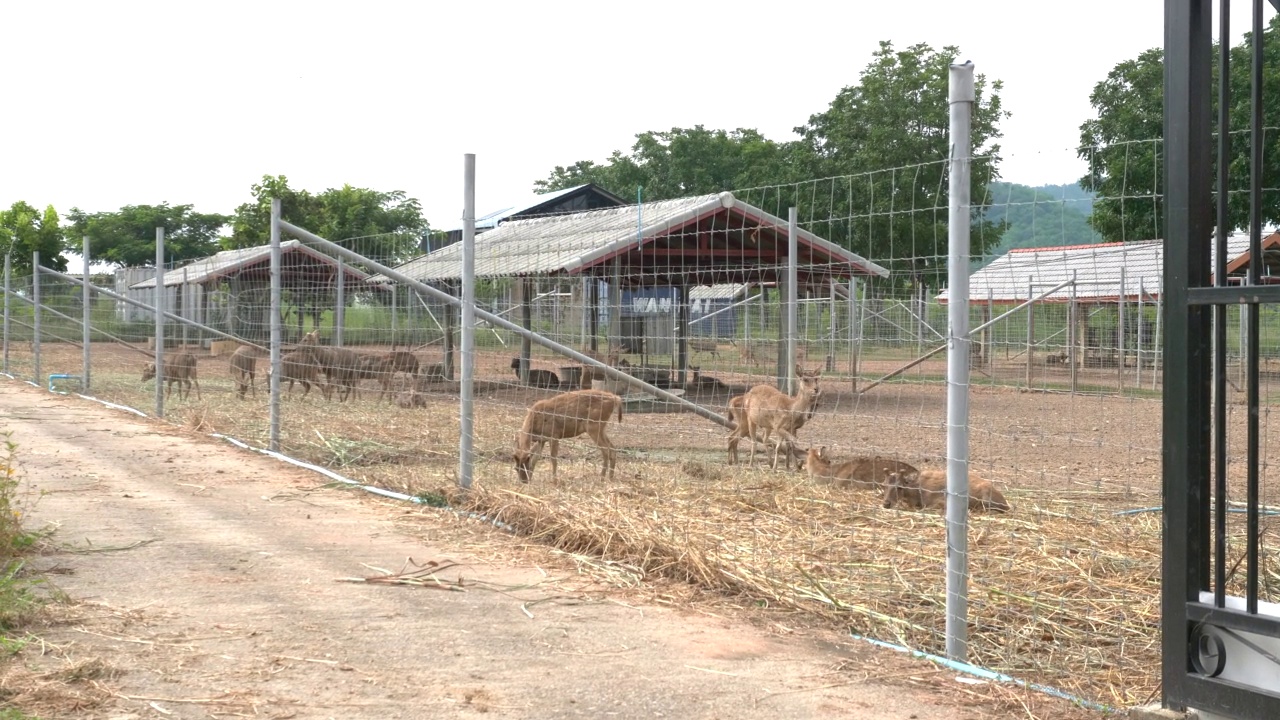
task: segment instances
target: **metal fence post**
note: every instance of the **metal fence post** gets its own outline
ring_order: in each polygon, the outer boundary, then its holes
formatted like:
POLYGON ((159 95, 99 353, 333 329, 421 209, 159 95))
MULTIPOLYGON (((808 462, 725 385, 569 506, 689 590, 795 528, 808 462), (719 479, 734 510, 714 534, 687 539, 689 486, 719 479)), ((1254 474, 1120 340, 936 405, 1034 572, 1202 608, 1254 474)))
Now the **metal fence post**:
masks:
POLYGON ((1123 395, 1125 387, 1125 362, 1126 346, 1125 341, 1126 319, 1126 296, 1127 292, 1126 281, 1126 273, 1123 264, 1120 269, 1120 290, 1117 300, 1117 320, 1116 333, 1118 376, 1118 393, 1123 395))
MULTIPOLYGON (((281 201, 277 198, 272 198, 271 205, 270 245, 270 330, 269 353, 271 369, 269 375, 269 449, 278 453, 280 446, 280 400, 282 320, 280 313, 282 293, 281 270, 282 261, 280 216, 281 212, 281 201)), ((339 258, 339 278, 342 278, 342 262, 339 258)))
POLYGON ((475 154, 464 154, 464 191, 462 271, 461 340, 460 425, 459 452, 459 484, 465 490, 471 488, 474 472, 472 452, 473 444, 473 381, 475 340, 474 336, 475 326, 474 230, 475 226, 475 154))
POLYGON ((1079 331, 1080 311, 1077 298, 1077 286, 1076 279, 1077 275, 1074 270, 1072 274, 1071 293, 1069 309, 1069 320, 1071 327, 1069 335, 1070 343, 1068 358, 1070 365, 1070 390, 1073 395, 1078 391, 1078 366, 1082 361, 1084 354, 1081 350, 1084 338, 1079 331))
POLYGON ((40 260, 39 251, 33 251, 32 259, 33 309, 33 334, 32 347, 34 368, 33 366, 34 381, 39 386, 43 386, 40 380, 41 370, 41 313, 40 280, 39 276, 40 260))
POLYGON ((155 409, 156 417, 163 417, 164 413, 164 332, 164 315, 165 311, 164 294, 164 255, 165 231, 163 227, 157 227, 155 233, 155 254, 154 311, 155 389, 155 409))
POLYGON ((82 312, 82 364, 81 383, 82 391, 86 393, 90 392, 91 352, 91 313, 90 264, 91 260, 90 251, 90 238, 86 234, 82 241, 82 250, 84 263, 83 272, 82 301, 83 305, 82 312))
POLYGON ((856 276, 851 274, 848 287, 849 297, 849 342, 850 350, 849 371, 852 379, 851 384, 851 391, 857 393, 857 380, 858 368, 860 319, 859 314, 859 304, 857 300, 857 289, 858 285, 856 276))
POLYGON ((338 261, 336 289, 336 302, 334 318, 334 326, 332 342, 335 347, 342 347, 344 342, 345 308, 345 260, 339 256, 338 261))
POLYGON ((4 261, 4 289, 3 312, 3 373, 10 374, 10 324, 11 262, 11 253, 6 253, 4 261))
POLYGON ((786 314, 786 359, 787 365, 785 369, 786 385, 788 394, 795 394, 797 390, 796 365, 797 360, 796 347, 798 317, 797 316, 799 292, 798 281, 798 207, 791 206, 788 212, 788 252, 786 314))
POLYGON ((947 543, 946 602, 946 651, 949 659, 965 662, 967 654, 967 533, 969 482, 968 473, 969 451, 968 432, 969 410, 969 328, 970 159, 971 151, 970 124, 975 95, 973 63, 950 65, 949 90, 951 153, 949 187, 949 319, 949 350, 947 366, 947 493, 946 521, 947 543))

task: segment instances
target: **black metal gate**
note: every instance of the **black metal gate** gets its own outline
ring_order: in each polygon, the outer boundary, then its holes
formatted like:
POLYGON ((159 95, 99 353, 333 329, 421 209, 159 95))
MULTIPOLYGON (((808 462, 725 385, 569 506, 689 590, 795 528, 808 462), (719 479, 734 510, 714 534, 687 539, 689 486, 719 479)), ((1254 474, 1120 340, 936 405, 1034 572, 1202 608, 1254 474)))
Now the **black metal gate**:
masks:
MULTIPOLYGON (((1226 285, 1226 238, 1231 230, 1225 201, 1215 202, 1212 153, 1222 160, 1231 156, 1230 82, 1218 82, 1219 104, 1216 138, 1212 125, 1212 0, 1165 0, 1165 303, 1166 313, 1163 462, 1165 504, 1162 672, 1164 705, 1176 708, 1192 707, 1230 717, 1262 720, 1280 718, 1280 659, 1265 647, 1271 638, 1280 638, 1280 618, 1259 610, 1261 537, 1259 371, 1259 307, 1280 301, 1280 285, 1260 285, 1263 169, 1263 1, 1253 0, 1250 127, 1234 136, 1250 147, 1249 210, 1250 254, 1247 287, 1226 285), (1227 483, 1227 306, 1234 304, 1246 309, 1247 476, 1243 494, 1227 483), (1270 690, 1242 678, 1259 665, 1267 666, 1270 690), (1243 500, 1243 529, 1234 515, 1228 524, 1228 500, 1243 500)), ((1219 78, 1230 77, 1230 0, 1219 0, 1220 39, 1219 78)), ((1220 200, 1230 186, 1230 162, 1217 162, 1216 187, 1220 200)))

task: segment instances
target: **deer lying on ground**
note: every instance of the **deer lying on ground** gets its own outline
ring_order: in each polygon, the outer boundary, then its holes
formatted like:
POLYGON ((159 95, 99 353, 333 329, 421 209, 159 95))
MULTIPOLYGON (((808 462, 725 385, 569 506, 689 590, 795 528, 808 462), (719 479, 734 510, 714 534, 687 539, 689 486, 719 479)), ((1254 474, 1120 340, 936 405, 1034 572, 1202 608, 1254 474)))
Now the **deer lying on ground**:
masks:
POLYGON ((618 395, 602 390, 590 389, 572 391, 538 401, 531 406, 516 437, 516 446, 513 456, 517 477, 524 483, 529 482, 538 458, 545 444, 550 442, 550 458, 553 482, 557 479, 557 465, 559 441, 587 434, 600 449, 603 457, 601 476, 613 478, 617 455, 615 447, 606 434, 607 424, 616 412, 618 422, 622 423, 623 401, 618 395))
MULTIPOLYGON (((170 397, 175 383, 179 386, 180 399, 187 399, 194 381, 197 394, 197 398, 202 399, 197 376, 197 362, 195 357, 189 353, 179 352, 164 358, 163 367, 163 380, 166 385, 165 398, 170 397)), ((144 365, 142 373, 141 382, 145 382, 156 377, 156 366, 154 362, 149 362, 144 365)))
MULTIPOLYGON (((755 439, 757 431, 764 433, 761 442, 767 446, 770 437, 776 434, 772 467, 776 469, 778 455, 784 442, 788 447, 786 465, 790 469, 795 450, 796 439, 795 434, 815 410, 820 394, 818 383, 821 373, 820 369, 809 374, 797 366, 798 387, 795 396, 787 395, 769 385, 757 385, 745 394, 744 407, 746 417, 745 430, 740 436, 755 439)), ((756 445, 753 441, 748 464, 754 464, 756 445)))
POLYGON ((257 358, 261 356, 262 352, 259 348, 242 344, 230 355, 230 371, 236 387, 236 392, 239 399, 243 400, 247 391, 252 389, 252 394, 256 398, 256 389, 255 378, 257 358))
MULTIPOLYGON (((530 366, 529 373, 529 385, 534 387, 548 389, 557 389, 560 385, 560 381, 557 375, 553 372, 545 370, 535 369, 530 366)), ((520 358, 513 358, 511 362, 511 367, 515 372, 518 379, 520 376, 520 366, 521 362, 520 358)))
MULTIPOLYGON (((900 501, 913 508, 945 510, 947 499, 947 480, 945 471, 926 470, 907 474, 890 473, 887 479, 883 504, 884 508, 891 508, 900 501)), ((970 510, 988 510, 998 512, 1009 512, 1010 506, 1000 491, 989 481, 970 472, 968 506, 970 510)))
POLYGON ((803 464, 811 479, 817 482, 833 484, 839 488, 878 489, 885 486, 891 473, 896 473, 903 477, 919 473, 918 469, 904 462, 880 456, 857 457, 841 462, 836 462, 826 454, 826 446, 809 449, 803 464))

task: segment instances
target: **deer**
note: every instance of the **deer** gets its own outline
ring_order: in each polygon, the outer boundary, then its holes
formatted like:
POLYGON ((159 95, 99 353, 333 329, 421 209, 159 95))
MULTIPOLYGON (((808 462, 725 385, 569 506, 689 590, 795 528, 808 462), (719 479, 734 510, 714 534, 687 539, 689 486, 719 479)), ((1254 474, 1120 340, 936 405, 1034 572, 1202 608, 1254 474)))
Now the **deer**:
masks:
POLYGON ((885 486, 891 473, 896 473, 904 477, 914 473, 920 473, 918 469, 902 461, 881 456, 857 457, 837 463, 827 455, 826 446, 810 447, 802 464, 812 480, 823 483, 833 484, 838 488, 878 489, 885 486))
POLYGON ((754 464, 756 431, 763 431, 762 443, 767 444, 771 436, 776 433, 772 468, 776 469, 778 455, 784 442, 788 445, 786 466, 790 469, 796 442, 795 433, 815 411, 820 395, 819 381, 821 369, 808 373, 797 364, 797 378, 799 385, 795 395, 788 395, 769 385, 757 385, 746 393, 744 401, 746 420, 742 437, 753 438, 749 464, 754 464))
MULTIPOLYGON (((179 352, 168 357, 163 364, 163 380, 166 385, 165 398, 170 397, 175 383, 179 386, 179 399, 187 399, 194 381, 198 399, 202 399, 197 376, 197 362, 195 357, 189 353, 179 352)), ((156 362, 147 362, 144 366, 142 373, 141 382, 145 382, 156 377, 156 362)))
MULTIPOLYGON (((923 509, 938 509, 945 513, 947 481, 946 472, 938 470, 927 470, 911 473, 889 473, 887 480, 883 503, 885 509, 891 508, 901 501, 909 507, 923 509)), ((986 510, 998 512, 1008 512, 1011 506, 992 482, 971 473, 969 477, 969 487, 968 506, 970 510, 986 510)))
POLYGON ((615 412, 618 422, 622 423, 623 401, 618 395, 602 390, 589 389, 571 391, 537 401, 530 407, 516 436, 516 447, 512 455, 517 476, 523 484, 531 480, 534 468, 545 444, 550 442, 550 458, 553 483, 557 480, 557 465, 559 441, 587 434, 599 448, 603 457, 601 476, 613 479, 617 455, 615 447, 606 434, 607 425, 615 412))
POLYGON ((230 355, 230 371, 236 386, 236 392, 239 399, 245 399, 246 391, 252 390, 252 394, 256 398, 256 389, 255 378, 257 358, 261 356, 261 350, 252 346, 241 345, 230 355))
MULTIPOLYGON (((529 368, 529 384, 534 387, 548 389, 556 389, 561 385, 558 376, 552 371, 529 368)), ((515 372, 518 379, 520 376, 520 372, 521 358, 513 358, 511 362, 511 367, 515 372)))
MULTIPOLYGON (((313 384, 319 387, 327 400, 330 396, 331 388, 319 380, 320 362, 316 352, 316 348, 303 343, 302 346, 282 355, 280 359, 281 374, 279 379, 282 383, 287 380, 289 384, 287 395, 291 397, 295 380, 303 386, 303 399, 308 395, 313 384)), ((272 368, 268 367, 268 378, 272 372, 272 368)))

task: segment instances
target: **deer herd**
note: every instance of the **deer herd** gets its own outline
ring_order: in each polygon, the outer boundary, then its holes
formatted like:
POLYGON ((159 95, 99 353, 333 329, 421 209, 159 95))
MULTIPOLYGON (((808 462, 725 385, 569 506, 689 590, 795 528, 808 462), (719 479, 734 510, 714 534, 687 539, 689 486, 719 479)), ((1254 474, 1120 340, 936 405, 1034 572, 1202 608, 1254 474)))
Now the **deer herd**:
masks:
MULTIPOLYGON (((900 504, 910 508, 946 510, 947 473, 937 470, 922 470, 902 461, 884 456, 866 456, 837 460, 828 455, 826 446, 811 447, 801 456, 797 434, 814 415, 823 394, 819 386, 821 370, 807 371, 798 364, 795 393, 790 395, 763 383, 729 399, 727 413, 731 425, 727 449, 729 464, 737 464, 739 444, 745 438, 750 444, 749 464, 754 465, 757 444, 772 449, 771 467, 775 469, 781 456, 788 471, 794 463, 812 482, 844 489, 881 492, 884 509, 900 504)), ((296 382, 306 396, 315 384, 327 400, 336 393, 339 402, 358 396, 357 385, 363 379, 375 379, 380 386, 379 401, 391 397, 402 408, 425 406, 425 383, 444 378, 440 362, 423 366, 411 352, 397 351, 365 355, 345 348, 319 345, 317 330, 305 335, 297 347, 281 356, 281 383, 287 381, 290 395, 296 382), (408 387, 393 393, 391 385, 396 372, 410 376, 408 387)), ((560 441, 587 435, 602 454, 601 477, 614 478, 618 452, 606 432, 611 420, 623 421, 623 398, 612 392, 590 388, 571 390, 537 401, 529 408, 516 435, 512 458, 518 480, 527 484, 548 443, 552 480, 556 480, 560 441)), ((168 357, 162 367, 167 396, 177 383, 181 399, 187 397, 193 384, 200 398, 195 356, 183 351, 168 357)), ((256 397, 256 361, 266 351, 250 346, 240 346, 230 356, 230 369, 239 399, 251 392, 256 397)), ((969 479, 968 509, 1007 512, 1011 507, 994 483, 971 473, 969 479)), ((530 372, 530 385, 554 389, 558 383, 530 372)), ((156 377, 155 362, 146 363, 141 381, 156 377)), ((519 374, 518 358, 511 366, 519 374)), ((595 373, 583 376, 588 384, 595 373)))

